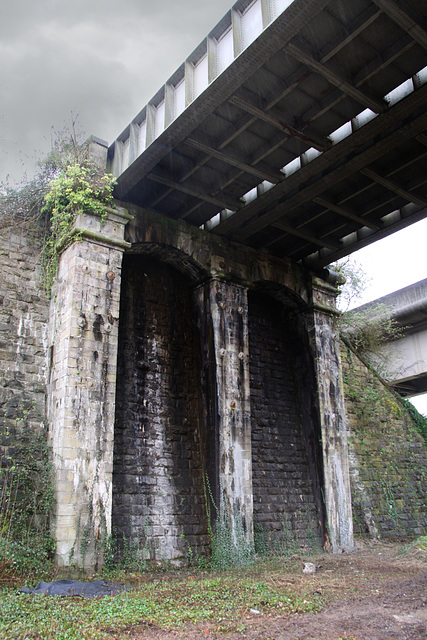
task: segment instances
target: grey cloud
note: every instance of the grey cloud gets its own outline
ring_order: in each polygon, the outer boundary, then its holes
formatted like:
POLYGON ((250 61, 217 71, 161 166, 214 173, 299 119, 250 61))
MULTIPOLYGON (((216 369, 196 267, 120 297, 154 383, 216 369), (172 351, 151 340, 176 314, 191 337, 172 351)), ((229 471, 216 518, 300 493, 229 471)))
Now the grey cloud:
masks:
POLYGON ((0 177, 20 172, 20 156, 31 167, 26 158, 38 150, 43 155, 48 151, 52 127, 60 129, 77 114, 80 125, 88 135, 94 134, 111 142, 154 94, 231 6, 229 0, 218 0, 214 3, 204 0, 182 0, 175 2, 168 0, 123 0, 119 3, 111 0, 77 0, 72 3, 61 0, 19 0, 10 6, 0 25, 0 140, 2 151, 0 158, 0 177))

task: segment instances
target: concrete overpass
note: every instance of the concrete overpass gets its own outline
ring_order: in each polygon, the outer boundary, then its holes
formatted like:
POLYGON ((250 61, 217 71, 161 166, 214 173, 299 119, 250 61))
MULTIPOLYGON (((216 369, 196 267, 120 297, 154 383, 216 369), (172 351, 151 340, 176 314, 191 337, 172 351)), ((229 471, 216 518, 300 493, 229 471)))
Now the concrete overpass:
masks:
POLYGON ((108 150, 109 166, 118 179, 116 197, 123 202, 135 204, 169 217, 317 270, 358 249, 427 216, 427 61, 426 4, 416 0, 239 0, 127 126, 108 150))
POLYGON ((387 362, 388 377, 395 389, 403 396, 415 396, 427 392, 427 278, 356 309, 353 311, 363 318, 373 310, 378 309, 379 313, 390 314, 395 321, 397 326, 402 327, 404 332, 402 337, 386 344, 382 349, 381 357, 387 362))

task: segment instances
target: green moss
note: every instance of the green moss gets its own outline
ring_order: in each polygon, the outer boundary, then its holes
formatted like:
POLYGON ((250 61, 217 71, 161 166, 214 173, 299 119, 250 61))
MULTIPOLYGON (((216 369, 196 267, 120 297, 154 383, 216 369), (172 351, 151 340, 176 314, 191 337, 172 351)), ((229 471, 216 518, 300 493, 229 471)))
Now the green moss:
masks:
POLYGON ((404 409, 408 412, 417 432, 421 434, 424 440, 427 445, 427 418, 418 412, 414 405, 409 401, 403 398, 399 398, 399 401, 404 409))
POLYGON ((357 482, 352 482, 352 497, 355 516, 354 527, 356 533, 372 532, 372 522, 377 527, 379 535, 386 537, 395 536, 413 536, 422 531, 427 531, 427 523, 425 517, 425 500, 427 472, 427 454, 425 446, 426 421, 408 401, 401 400, 366 363, 347 347, 342 351, 345 397, 350 429, 349 446, 353 456, 353 468, 357 473, 357 482))

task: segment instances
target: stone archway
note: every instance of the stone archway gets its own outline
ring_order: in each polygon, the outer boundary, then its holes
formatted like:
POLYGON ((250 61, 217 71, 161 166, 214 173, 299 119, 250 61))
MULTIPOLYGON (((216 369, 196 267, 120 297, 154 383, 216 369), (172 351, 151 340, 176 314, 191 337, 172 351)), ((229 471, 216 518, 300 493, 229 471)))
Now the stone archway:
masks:
POLYGON ((163 261, 147 255, 127 254, 123 261, 116 405, 113 481, 113 529, 120 538, 124 538, 147 559, 178 561, 188 555, 188 548, 203 554, 208 547, 207 522, 203 483, 206 471, 206 438, 200 384, 200 344, 194 319, 193 298, 193 285, 188 277, 163 261))
MULTIPOLYGON (((240 526, 250 547, 253 537, 252 455, 248 323, 248 291, 260 286, 269 293, 285 290, 302 305, 315 369, 315 410, 321 429, 325 508, 332 551, 353 548, 344 404, 341 386, 341 360, 335 326, 335 287, 298 267, 222 240, 198 230, 137 211, 123 240, 124 224, 133 216, 119 208, 108 212, 107 222, 81 213, 75 224, 81 241, 70 244, 62 253, 50 314, 50 350, 49 415, 58 497, 54 528, 58 541, 57 558, 64 564, 75 561, 88 567, 103 562, 104 541, 111 532, 113 463, 115 474, 115 529, 134 543, 139 540, 143 555, 177 560, 185 555, 188 545, 201 551, 208 545, 206 509, 203 488, 204 473, 209 472, 221 517, 229 513, 233 535, 240 526), (117 388, 117 344, 119 324, 121 340, 117 388), (126 249, 123 286, 121 282, 122 253, 126 249), (152 460, 143 455, 150 449, 152 460)), ((306 414, 302 424, 310 424, 309 408, 302 402, 306 414)))
POLYGON ((277 291, 270 288, 267 293, 265 289, 249 291, 248 298, 252 444, 252 459, 255 541, 272 549, 279 545, 307 545, 323 543, 325 516, 321 493, 323 479, 319 424, 315 402, 316 383, 313 364, 303 320, 301 304, 281 290, 277 291))

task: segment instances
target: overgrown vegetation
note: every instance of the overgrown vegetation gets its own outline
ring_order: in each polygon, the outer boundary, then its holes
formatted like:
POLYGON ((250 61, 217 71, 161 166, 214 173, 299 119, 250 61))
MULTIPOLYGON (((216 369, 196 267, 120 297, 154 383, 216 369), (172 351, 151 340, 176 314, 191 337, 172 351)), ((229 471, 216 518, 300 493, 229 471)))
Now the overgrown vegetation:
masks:
POLYGON ((57 271, 60 253, 73 238, 72 227, 79 211, 93 214, 103 218, 106 212, 106 207, 112 205, 115 179, 101 170, 90 157, 88 143, 81 143, 73 122, 72 131, 63 131, 56 135, 51 152, 46 158, 38 163, 38 172, 31 180, 25 179, 17 187, 7 182, 0 185, 0 232, 11 227, 24 227, 30 229, 40 224, 44 230, 44 238, 41 254, 41 259, 45 275, 44 279, 46 291, 50 294, 52 283, 57 271))
POLYGON ((362 266, 356 261, 348 257, 331 265, 333 271, 342 275, 345 279, 345 283, 339 287, 338 308, 344 313, 349 311, 350 307, 360 300, 370 281, 370 279, 364 271, 362 266))
MULTIPOLYGON (((278 566, 276 562, 274 568, 271 564, 236 570, 231 574, 210 572, 169 574, 166 581, 161 574, 151 575, 149 580, 142 575, 126 574, 127 581, 134 583, 131 588, 120 595, 89 601, 77 598, 35 597, 4 593, 0 601, 1 612, 0 635, 12 639, 35 638, 60 638, 64 640, 85 639, 102 639, 112 632, 119 638, 121 629, 138 625, 141 632, 147 626, 155 625, 165 629, 179 629, 185 625, 205 633, 212 631, 226 632, 243 631, 247 623, 247 616, 285 615, 320 611, 322 604, 321 595, 307 583, 292 587, 277 574, 274 580, 271 576, 272 571, 277 572, 278 566)), ((292 563, 294 570, 302 564, 299 560, 292 563)))
POLYGON ((346 282, 340 288, 338 302, 342 312, 339 318, 339 329, 342 338, 349 343, 356 352, 365 356, 369 354, 375 356, 375 368, 377 373, 386 380, 389 370, 389 363, 381 348, 385 343, 398 339, 404 335, 405 328, 398 325, 392 314, 392 310, 383 303, 377 303, 366 308, 350 309, 351 305, 361 299, 369 280, 362 267, 357 262, 347 259, 334 265, 334 269, 344 275, 346 282))
MULTIPOLYGON (((210 635, 217 637, 278 637, 283 631, 285 616, 290 623, 298 624, 298 613, 318 613, 326 603, 348 601, 348 633, 341 636, 335 620, 328 620, 331 626, 315 617, 309 617, 313 622, 312 632, 335 640, 368 637, 364 634, 350 635, 352 621, 359 611, 352 608, 360 596, 376 599, 387 592, 391 572, 396 571, 402 584, 400 594, 408 587, 408 578, 413 578, 427 558, 425 536, 410 544, 395 544, 367 543, 360 553, 350 554, 295 555, 290 559, 274 558, 224 572, 200 570, 170 571, 166 573, 103 573, 92 578, 105 577, 116 582, 124 581, 128 589, 119 595, 92 599, 26 595, 7 590, 0 591, 0 637, 15 640, 57 638, 61 640, 94 640, 155 637, 210 635), (312 562, 318 568, 315 574, 303 575, 304 562, 312 562)), ((306 637, 313 637, 305 626, 306 637)), ((70 574, 75 579, 83 575, 70 574)))
POLYGON ((254 534, 255 550, 257 557, 264 558, 274 557, 289 558, 299 553, 303 547, 309 553, 321 552, 321 548, 319 530, 313 527, 313 521, 307 507, 305 511, 301 510, 299 515, 304 525, 302 532, 303 539, 298 539, 292 527, 291 519, 286 512, 282 512, 278 528, 267 531, 258 523, 254 523, 254 534))
MULTIPOLYGON (((412 513, 415 520, 419 517, 420 527, 424 526, 424 499, 425 475, 419 465, 423 458, 418 433, 427 441, 427 419, 420 415, 412 403, 404 399, 390 387, 387 381, 397 373, 398 365, 395 359, 391 360, 383 344, 403 337, 405 330, 393 319, 392 310, 382 303, 343 312, 339 322, 340 335, 344 346, 342 353, 345 396, 350 425, 349 447, 351 454, 363 462, 352 480, 353 515, 355 531, 373 536, 411 535, 417 529, 407 522, 407 512, 412 513)), ((346 288, 344 308, 358 300, 363 292, 366 280, 360 267, 354 270, 351 261, 345 261, 345 275, 349 279, 346 288)))
MULTIPOLYGON (((390 365, 387 354, 382 348, 384 344, 403 337, 405 333, 405 327, 400 326, 393 317, 392 310, 384 304, 379 303, 364 309, 348 310, 349 306, 360 299, 369 281, 361 266, 357 262, 347 259, 334 265, 334 269, 342 273, 346 279, 346 284, 342 287, 339 297, 342 301, 341 307, 344 311, 341 315, 339 321, 339 328, 341 337, 348 349, 352 349, 362 360, 369 370, 380 379, 382 385, 386 385, 390 374, 390 365)), ((351 381, 347 375, 346 383, 347 393, 351 400, 357 404, 360 413, 359 417, 369 420, 382 413, 388 408, 394 417, 402 414, 402 408, 408 412, 415 427, 427 443, 427 418, 419 413, 412 403, 387 387, 387 392, 374 386, 359 384, 353 377, 351 381)))
POLYGON ((241 566, 250 563, 254 558, 254 549, 251 543, 249 543, 242 519, 240 514, 231 514, 224 504, 221 509, 216 505, 207 475, 204 482, 204 495, 207 514, 208 530, 211 541, 211 557, 209 562, 210 566, 219 569, 223 569, 235 566, 241 566), (214 518, 212 518, 212 507, 214 511, 214 518))
MULTIPOLYGON (((88 144, 81 144, 74 123, 71 131, 60 132, 54 139, 51 153, 39 163, 36 175, 30 179, 24 178, 18 186, 7 182, 0 184, 0 234, 18 228, 24 228, 28 237, 42 237, 39 258, 44 270, 44 285, 48 295, 57 270, 60 253, 72 239, 72 227, 79 212, 86 212, 103 218, 112 202, 112 193, 115 181, 112 177, 103 173, 90 157, 88 144)), ((31 418, 33 407, 24 394, 16 392, 8 401, 3 402, 0 426, 0 442, 3 448, 0 463, 0 581, 7 581, 30 570, 36 574, 46 569, 54 545, 49 532, 49 518, 54 498, 52 465, 45 430, 39 428, 40 422, 31 418)))
POLYGON ((75 237, 71 231, 78 214, 82 212, 99 216, 101 219, 105 219, 106 207, 112 204, 115 179, 110 175, 101 173, 97 167, 87 158, 81 160, 77 160, 65 167, 54 180, 49 183, 49 187, 44 199, 45 203, 41 210, 43 214, 47 214, 49 222, 49 230, 46 236, 43 261, 45 274, 45 283, 49 292, 58 269, 60 253, 75 237))
POLYGON ((50 534, 50 516, 54 505, 53 470, 47 436, 44 431, 33 433, 29 432, 15 435, 16 445, 13 455, 8 456, 0 469, 0 583, 7 583, 29 574, 41 575, 49 571, 55 544, 50 534))
POLYGON ((427 417, 421 414, 412 403, 404 398, 399 397, 400 402, 404 408, 409 414, 416 429, 423 437, 427 446, 427 417))
POLYGON ((345 394, 350 425, 349 451, 363 462, 352 482, 352 501, 355 530, 359 534, 368 531, 371 536, 392 536, 413 535, 425 526, 425 475, 423 469, 425 458, 418 434, 426 431, 427 420, 419 414, 413 405, 391 390, 384 381, 367 362, 363 363, 348 343, 347 348, 342 350, 345 394), (412 514, 413 522, 408 521, 407 513, 412 514), (418 529, 414 523, 418 519, 418 529))
POLYGON ((42 213, 42 209, 44 205, 44 199, 52 181, 65 171, 68 166, 83 163, 87 154, 87 146, 81 143, 81 135, 76 132, 75 122, 71 131, 65 130, 54 135, 51 151, 48 156, 37 163, 37 170, 34 176, 30 177, 24 176, 20 182, 15 184, 7 180, 0 184, 0 231, 13 227, 22 227, 30 229, 42 219, 46 222, 42 213))

